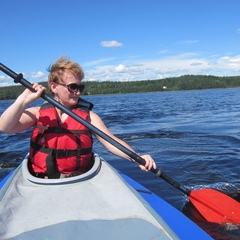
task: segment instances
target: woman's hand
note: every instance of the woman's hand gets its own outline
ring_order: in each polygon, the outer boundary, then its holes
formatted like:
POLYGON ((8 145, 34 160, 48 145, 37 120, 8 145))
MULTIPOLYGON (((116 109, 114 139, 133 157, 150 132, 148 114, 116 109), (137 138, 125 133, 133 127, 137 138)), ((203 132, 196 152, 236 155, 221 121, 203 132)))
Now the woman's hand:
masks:
POLYGON ((142 170, 147 171, 151 170, 152 168, 156 169, 157 167, 155 162, 152 157, 148 154, 144 154, 146 155, 141 155, 141 156, 146 162, 145 166, 139 164, 139 166, 142 170))
POLYGON ((19 98, 23 98, 25 103, 28 105, 29 104, 33 102, 39 98, 40 98, 41 94, 45 91, 46 91, 46 88, 41 85, 40 85, 37 83, 32 83, 32 88, 37 92, 32 92, 31 90, 27 89, 25 89, 21 95, 20 94, 19 98))
POLYGON ((28 89, 24 90, 24 91, 16 100, 16 101, 5 110, 0 117, 0 130, 1 132, 10 133, 15 133, 20 132, 27 129, 31 127, 36 123, 39 111, 39 108, 35 107, 29 108, 27 109, 28 105, 38 99, 41 95, 46 89, 46 88, 41 85, 34 83, 32 88, 37 92, 32 92, 28 89))

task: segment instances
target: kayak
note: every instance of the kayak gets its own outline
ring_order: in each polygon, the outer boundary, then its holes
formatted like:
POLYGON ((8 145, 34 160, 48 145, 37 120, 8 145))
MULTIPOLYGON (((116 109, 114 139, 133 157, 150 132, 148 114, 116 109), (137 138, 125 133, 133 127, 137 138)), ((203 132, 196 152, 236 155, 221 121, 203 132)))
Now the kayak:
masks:
POLYGON ((28 169, 28 154, 24 159, 18 168, 7 175, 0 183, 0 239, 49 240, 75 240, 79 239, 90 240, 99 239, 106 240, 118 240, 177 239, 188 239, 203 240, 212 239, 210 236, 178 210, 166 202, 155 194, 132 179, 118 171, 111 166, 102 158, 98 154, 94 154, 94 165, 89 171, 81 175, 66 178, 54 179, 37 178, 31 175, 28 169))

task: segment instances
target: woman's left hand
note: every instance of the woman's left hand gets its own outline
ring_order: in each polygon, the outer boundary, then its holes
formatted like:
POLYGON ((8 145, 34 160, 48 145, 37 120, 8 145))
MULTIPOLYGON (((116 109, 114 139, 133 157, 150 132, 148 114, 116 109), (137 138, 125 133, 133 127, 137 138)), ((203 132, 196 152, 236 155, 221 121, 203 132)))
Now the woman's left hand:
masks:
POLYGON ((141 156, 146 162, 145 166, 141 165, 138 166, 142 169, 142 170, 147 171, 151 170, 152 168, 156 169, 157 167, 155 162, 152 157, 148 154, 144 154, 146 155, 141 155, 141 156))

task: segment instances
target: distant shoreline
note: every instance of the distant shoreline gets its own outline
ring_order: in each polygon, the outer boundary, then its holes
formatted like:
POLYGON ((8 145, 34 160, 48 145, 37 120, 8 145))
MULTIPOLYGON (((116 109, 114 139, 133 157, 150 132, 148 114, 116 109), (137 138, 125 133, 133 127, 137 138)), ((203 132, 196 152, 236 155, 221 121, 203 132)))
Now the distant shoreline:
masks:
MULTIPOLYGON (((184 76, 152 80, 142 80, 136 81, 116 82, 112 81, 96 82, 83 82, 86 86, 83 95, 97 95, 112 94, 135 93, 154 92, 169 91, 192 90, 210 89, 227 88, 236 88, 240 87, 240 76, 220 77, 215 76, 197 75, 184 75, 184 76)), ((0 87, 0 100, 7 100, 16 99, 26 87, 19 85, 13 85, 11 86, 0 87)), ((41 84, 48 88, 47 82, 41 82, 41 84)))

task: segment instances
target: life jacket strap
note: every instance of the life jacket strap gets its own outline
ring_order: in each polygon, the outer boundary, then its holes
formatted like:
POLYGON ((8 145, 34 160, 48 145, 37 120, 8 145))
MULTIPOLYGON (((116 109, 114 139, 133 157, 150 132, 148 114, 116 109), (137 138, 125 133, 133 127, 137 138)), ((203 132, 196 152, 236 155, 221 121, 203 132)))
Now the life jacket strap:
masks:
POLYGON ((37 124, 36 126, 40 131, 41 132, 45 134, 53 133, 66 134, 78 134, 76 135, 82 134, 86 134, 91 135, 90 131, 88 130, 71 130, 65 129, 59 126, 51 127, 44 126, 37 124))
POLYGON ((60 173, 57 168, 56 163, 56 157, 55 157, 53 152, 55 151, 52 149, 47 149, 49 150, 49 154, 47 155, 46 160, 47 175, 49 179, 55 179, 60 177, 60 173))
POLYGON ((80 161, 80 156, 83 155, 91 154, 92 152, 92 148, 82 149, 71 150, 67 149, 58 149, 48 148, 48 147, 37 144, 31 141, 31 146, 35 148, 35 152, 36 151, 42 152, 47 154, 46 161, 47 175, 49 179, 54 179, 59 178, 61 173, 58 171, 56 162, 56 158, 62 157, 63 158, 74 156, 77 156, 78 160, 76 165, 76 169, 80 168, 79 167, 80 161))
MULTIPOLYGON (((79 149, 72 150, 66 149, 55 149, 44 146, 37 144, 32 141, 31 142, 30 144, 32 148, 35 148, 35 151, 38 151, 49 154, 50 153, 51 153, 56 157, 66 157, 77 156, 79 149)), ((87 155, 92 153, 92 148, 88 148, 84 149, 80 149, 80 155, 87 155)))

